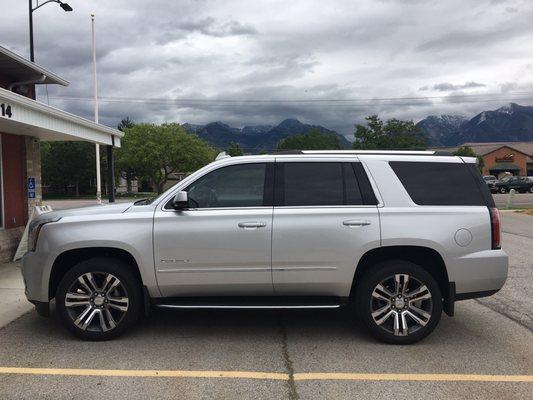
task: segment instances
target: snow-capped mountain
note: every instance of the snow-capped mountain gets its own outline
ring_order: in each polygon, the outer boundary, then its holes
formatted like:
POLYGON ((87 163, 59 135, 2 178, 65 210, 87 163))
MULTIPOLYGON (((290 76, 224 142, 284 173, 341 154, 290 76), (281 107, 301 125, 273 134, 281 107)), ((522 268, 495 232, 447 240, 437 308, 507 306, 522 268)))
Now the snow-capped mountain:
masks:
POLYGON ((515 103, 510 103, 492 111, 483 111, 469 120, 459 116, 443 116, 439 117, 431 116, 417 123, 420 128, 428 137, 429 146, 452 146, 467 142, 533 141, 533 106, 522 106, 515 103))
POLYGON ((456 137, 459 135, 461 127, 468 121, 467 117, 460 115, 441 115, 439 116, 431 115, 416 124, 426 134, 429 144, 433 146, 446 146, 455 145, 456 137))

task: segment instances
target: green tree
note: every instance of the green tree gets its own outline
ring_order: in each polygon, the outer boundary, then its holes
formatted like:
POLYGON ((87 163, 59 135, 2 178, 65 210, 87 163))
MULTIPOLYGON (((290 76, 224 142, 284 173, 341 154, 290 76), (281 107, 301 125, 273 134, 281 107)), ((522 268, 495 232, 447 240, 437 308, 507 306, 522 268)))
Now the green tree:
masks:
POLYGON ((342 149, 342 146, 337 136, 334 134, 322 133, 318 128, 312 128, 307 134, 290 136, 283 139, 278 143, 277 150, 335 150, 342 149))
POLYGON ((232 156, 230 157, 240 156, 244 155, 243 151, 238 143, 231 141, 228 148, 228 155, 232 156))
POLYGON ((122 119, 120 123, 118 124, 117 129, 124 132, 125 130, 134 126, 135 124, 135 122, 128 116, 126 116, 126 117, 122 119))
POLYGON ((407 121, 396 119, 389 119, 385 123, 376 115, 366 117, 367 125, 356 124, 355 133, 355 140, 353 144, 354 149, 372 150, 377 149, 426 149, 426 140, 418 127, 411 121, 407 121))
POLYGON ((467 146, 461 146, 459 149, 454 152, 453 151, 453 155, 459 156, 470 157, 476 157, 478 161, 478 166, 481 171, 483 170, 484 165, 484 161, 483 157, 477 155, 471 147, 467 146))
POLYGON ((175 123, 161 125, 149 124, 137 124, 125 130, 125 134, 122 140, 122 147, 117 150, 116 165, 121 170, 134 170, 137 179, 146 179, 153 184, 158 193, 162 192, 165 184, 172 173, 183 172, 191 172, 201 167, 214 159, 215 151, 204 141, 195 135, 187 133, 183 127, 175 123))
POLYGON ((94 144, 86 142, 41 142, 41 156, 42 176, 43 184, 63 193, 68 195, 69 187, 73 188, 76 196, 85 193, 90 193, 91 189, 91 183, 95 178, 95 148, 94 144))

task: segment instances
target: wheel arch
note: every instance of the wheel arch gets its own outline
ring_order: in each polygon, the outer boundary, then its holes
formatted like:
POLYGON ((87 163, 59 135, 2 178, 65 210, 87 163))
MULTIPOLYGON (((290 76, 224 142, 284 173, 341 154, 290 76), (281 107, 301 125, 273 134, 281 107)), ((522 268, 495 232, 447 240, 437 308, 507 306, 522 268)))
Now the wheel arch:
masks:
POLYGON ((398 259, 409 261, 421 266, 436 280, 446 303, 449 300, 450 286, 449 278, 444 260, 440 253, 433 249, 428 247, 418 246, 403 246, 388 246, 375 248, 365 253, 361 258, 356 268, 352 284, 350 295, 351 300, 355 297, 357 283, 376 263, 387 260, 398 259))
POLYGON ((54 297, 59 284, 64 275, 74 266, 80 262, 93 258, 105 257, 117 259, 131 266, 133 271, 142 287, 143 281, 138 264, 134 256, 126 250, 113 247, 87 247, 85 248, 80 248, 67 250, 57 256, 52 266, 49 282, 48 296, 50 299, 54 297))

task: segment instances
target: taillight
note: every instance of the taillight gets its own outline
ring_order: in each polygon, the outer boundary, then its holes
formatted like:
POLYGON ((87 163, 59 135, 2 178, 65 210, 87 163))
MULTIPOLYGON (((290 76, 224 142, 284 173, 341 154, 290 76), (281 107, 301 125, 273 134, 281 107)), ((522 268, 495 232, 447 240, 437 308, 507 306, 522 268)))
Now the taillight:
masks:
POLYGON ((501 249, 501 230, 500 215, 498 209, 494 207, 489 208, 491 225, 492 248, 493 249, 501 249))

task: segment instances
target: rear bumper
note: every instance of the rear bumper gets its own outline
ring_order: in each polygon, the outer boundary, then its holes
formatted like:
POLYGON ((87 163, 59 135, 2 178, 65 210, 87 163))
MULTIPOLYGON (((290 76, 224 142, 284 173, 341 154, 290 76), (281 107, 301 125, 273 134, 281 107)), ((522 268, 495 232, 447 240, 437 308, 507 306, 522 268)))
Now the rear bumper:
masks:
POLYGON ((485 297, 490 296, 498 292, 503 286, 507 278, 508 270, 508 255, 502 250, 489 250, 469 254, 454 260, 448 271, 450 280, 448 292, 444 299, 443 309, 448 315, 453 316, 454 312, 454 303, 457 301, 485 297))
POLYGON ((450 282, 455 282, 456 296, 465 298, 482 297, 484 296, 476 296, 475 293, 495 292, 502 288, 507 278, 508 270, 508 255, 501 249, 499 250, 488 250, 471 253, 448 261, 448 274, 450 282))

